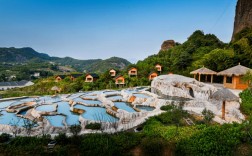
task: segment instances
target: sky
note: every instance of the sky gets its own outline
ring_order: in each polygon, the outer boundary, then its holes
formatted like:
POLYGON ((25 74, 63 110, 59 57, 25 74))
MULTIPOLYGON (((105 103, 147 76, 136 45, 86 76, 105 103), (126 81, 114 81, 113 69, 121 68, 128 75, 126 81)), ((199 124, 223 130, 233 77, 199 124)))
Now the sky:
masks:
POLYGON ((182 43, 196 30, 201 30, 205 33, 215 34, 222 42, 229 42, 232 35, 235 12, 235 8, 237 0, 0 0, 0 47, 14 47, 18 48, 25 47, 30 47, 39 52, 46 53, 52 56, 65 57, 67 56, 82 60, 91 59, 106 59, 115 56, 124 58, 134 63, 138 60, 142 60, 150 55, 158 53, 162 42, 169 39, 182 43))

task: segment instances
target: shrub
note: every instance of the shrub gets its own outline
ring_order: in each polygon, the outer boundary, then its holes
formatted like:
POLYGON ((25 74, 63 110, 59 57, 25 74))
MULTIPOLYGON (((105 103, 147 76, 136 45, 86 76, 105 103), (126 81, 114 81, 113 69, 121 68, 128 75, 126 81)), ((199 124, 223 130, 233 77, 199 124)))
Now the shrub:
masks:
POLYGON ((193 155, 191 156, 198 155, 233 155, 234 152, 237 145, 239 145, 243 139, 245 135, 242 131, 242 126, 238 124, 225 124, 221 126, 218 126, 220 125, 214 126, 206 127, 195 133, 190 137, 181 140, 177 143, 176 152, 177 155, 193 155))
POLYGON ((156 138, 156 137, 154 138, 150 137, 152 138, 146 137, 148 138, 144 138, 141 143, 141 147, 144 155, 150 156, 163 155, 166 144, 166 142, 161 138, 156 138))
POLYGON ((71 125, 70 128, 71 133, 72 132, 74 136, 77 136, 80 132, 82 127, 80 126, 82 125, 80 125, 74 124, 76 125, 71 125))
POLYGON ((241 110, 244 114, 248 115, 252 113, 252 91, 251 89, 248 89, 244 90, 244 91, 240 93, 240 98, 242 99, 241 106, 241 110))
POLYGON ((166 106, 161 106, 160 109, 165 111, 169 111, 175 108, 175 106, 173 105, 164 105, 166 106))
POLYGON ((178 108, 175 108, 170 111, 163 113, 160 115, 156 116, 156 119, 162 123, 166 125, 171 124, 179 125, 181 122, 181 120, 182 118, 187 116, 187 112, 182 110, 178 108))
POLYGON ((6 133, 2 133, 0 136, 0 143, 3 143, 9 141, 9 140, 11 136, 12 135, 10 135, 6 133))
POLYGON ((68 138, 65 133, 59 133, 59 135, 57 136, 55 136, 55 140, 56 140, 58 144, 62 145, 66 145, 69 141, 68 138))
POLYGON ((211 122, 214 117, 214 113, 212 111, 208 110, 205 108, 202 112, 203 117, 204 115, 204 121, 207 123, 211 122))
POLYGON ((101 123, 90 123, 85 126, 86 129, 99 130, 101 129, 101 123))

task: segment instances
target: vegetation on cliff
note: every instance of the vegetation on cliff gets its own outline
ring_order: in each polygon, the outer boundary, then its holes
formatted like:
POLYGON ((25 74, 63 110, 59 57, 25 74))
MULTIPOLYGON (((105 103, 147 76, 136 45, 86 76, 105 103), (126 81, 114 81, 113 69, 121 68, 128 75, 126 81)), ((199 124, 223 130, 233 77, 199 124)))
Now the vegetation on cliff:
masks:
POLYGON ((157 54, 148 57, 142 61, 137 62, 136 66, 139 70, 140 75, 145 75, 151 71, 151 70, 155 70, 154 66, 158 63, 162 65, 164 70, 163 73, 166 74, 169 72, 189 76, 190 71, 192 71, 201 67, 204 66, 215 71, 220 71, 229 68, 238 64, 239 63, 252 69, 252 28, 246 28, 239 33, 235 35, 235 40, 228 44, 221 42, 215 35, 211 34, 205 34, 201 31, 197 30, 189 37, 187 41, 182 44, 176 46, 166 51, 161 51, 157 54))

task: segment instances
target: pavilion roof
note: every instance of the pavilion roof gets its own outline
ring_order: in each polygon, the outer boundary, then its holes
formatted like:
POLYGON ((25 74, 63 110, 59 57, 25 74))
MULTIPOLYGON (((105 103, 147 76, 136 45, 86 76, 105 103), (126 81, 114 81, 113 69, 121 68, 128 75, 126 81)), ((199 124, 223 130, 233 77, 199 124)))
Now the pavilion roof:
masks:
POLYGON ((251 69, 244 66, 240 65, 240 62, 238 65, 222 71, 216 74, 218 75, 229 76, 234 76, 232 75, 238 76, 245 75, 248 71, 252 71, 251 69))
POLYGON ((189 73, 192 74, 196 74, 209 75, 215 75, 218 73, 205 67, 201 67, 203 68, 200 68, 189 73))

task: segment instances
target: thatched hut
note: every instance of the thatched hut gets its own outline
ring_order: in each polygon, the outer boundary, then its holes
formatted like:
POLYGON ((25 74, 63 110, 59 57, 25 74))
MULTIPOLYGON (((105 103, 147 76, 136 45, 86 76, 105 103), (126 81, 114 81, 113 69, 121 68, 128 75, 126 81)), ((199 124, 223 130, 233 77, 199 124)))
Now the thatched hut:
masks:
POLYGON ((56 86, 54 86, 50 89, 53 91, 55 91, 55 95, 58 93, 56 92, 60 92, 60 88, 56 86))
POLYGON ((218 73, 216 74, 219 75, 224 76, 223 81, 223 83, 224 87, 232 89, 244 89, 248 88, 248 82, 244 82, 242 79, 243 76, 251 69, 244 66, 240 65, 240 62, 238 65, 231 68, 225 70, 218 73))
POLYGON ((195 79, 196 79, 196 75, 198 75, 198 81, 201 81, 201 75, 205 75, 205 80, 206 82, 209 80, 207 79, 209 74, 211 77, 211 81, 209 82, 213 83, 213 75, 215 75, 218 73, 214 71, 207 68, 203 66, 203 67, 198 69, 191 72, 189 73, 192 74, 193 74, 195 79))
POLYGON ((239 101, 239 98, 235 95, 229 90, 225 88, 224 88, 222 89, 221 89, 217 91, 210 96, 211 99, 216 99, 214 100, 222 101, 222 119, 225 119, 225 107, 226 101, 239 101))

